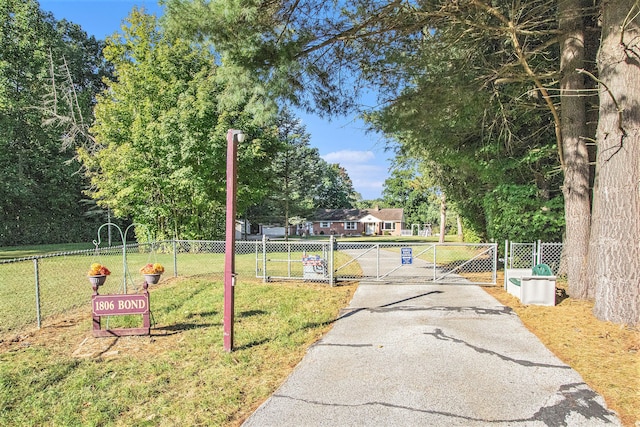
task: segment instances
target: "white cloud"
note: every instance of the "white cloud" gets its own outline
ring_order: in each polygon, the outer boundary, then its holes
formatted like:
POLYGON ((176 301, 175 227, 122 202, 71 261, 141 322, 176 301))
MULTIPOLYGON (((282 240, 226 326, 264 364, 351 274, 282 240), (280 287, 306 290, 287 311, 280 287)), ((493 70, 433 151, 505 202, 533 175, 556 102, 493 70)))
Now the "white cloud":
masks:
POLYGON ((381 193, 382 193, 384 181, 388 174, 385 167, 381 165, 360 163, 358 164, 344 164, 340 164, 345 168, 353 183, 354 189, 360 193, 364 199, 374 199, 380 197, 381 193))
POLYGON ((365 163, 374 159, 376 157, 372 151, 341 150, 339 151, 332 152, 320 157, 329 163, 339 163, 344 166, 345 165, 357 163, 365 163))
POLYGON ((386 164, 380 162, 373 151, 369 150, 339 150, 320 156, 329 163, 337 163, 346 170, 352 181, 355 190, 361 194, 364 199, 375 199, 380 197, 383 189, 383 184, 388 175, 386 164))

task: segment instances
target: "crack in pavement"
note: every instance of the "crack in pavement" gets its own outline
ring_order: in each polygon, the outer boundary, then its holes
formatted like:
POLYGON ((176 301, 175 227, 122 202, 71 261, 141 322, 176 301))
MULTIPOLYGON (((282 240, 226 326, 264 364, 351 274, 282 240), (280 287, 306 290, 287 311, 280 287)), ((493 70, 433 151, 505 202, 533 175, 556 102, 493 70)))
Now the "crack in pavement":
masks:
POLYGON ((608 410, 595 400, 599 396, 584 383, 573 383, 561 385, 557 393, 562 398, 558 403, 548 406, 542 407, 530 417, 526 418, 492 419, 481 418, 444 411, 424 409, 378 401, 365 402, 354 404, 332 403, 309 399, 303 399, 275 393, 272 398, 286 399, 301 402, 312 405, 341 408, 352 408, 372 406, 379 406, 388 408, 440 416, 490 424, 509 423, 524 423, 537 421, 542 422, 548 427, 567 427, 567 416, 573 413, 577 413, 587 419, 595 418, 606 424, 614 424, 607 416, 615 416, 614 412, 608 410))
POLYGON ((533 362, 526 360, 512 358, 488 349, 473 345, 463 340, 446 335, 440 328, 436 328, 433 332, 425 332, 424 335, 432 336, 439 340, 445 341, 449 341, 467 346, 477 352, 483 354, 488 354, 509 362, 515 363, 527 367, 539 367, 571 370, 571 367, 567 365, 556 365, 533 362))

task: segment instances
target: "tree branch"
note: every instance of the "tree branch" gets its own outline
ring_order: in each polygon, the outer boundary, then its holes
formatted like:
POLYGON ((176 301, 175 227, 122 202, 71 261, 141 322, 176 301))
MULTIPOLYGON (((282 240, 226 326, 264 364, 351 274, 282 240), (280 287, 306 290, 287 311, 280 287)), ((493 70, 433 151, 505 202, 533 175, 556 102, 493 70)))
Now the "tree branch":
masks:
POLYGON ((613 158, 617 153, 621 151, 624 145, 624 140, 628 135, 622 124, 623 122, 623 110, 618 103, 616 98, 610 88, 600 79, 595 76, 595 75, 584 69, 577 69, 577 73, 585 74, 591 78, 596 82, 604 87, 604 88, 611 98, 616 110, 618 118, 618 129, 621 133, 620 142, 613 153, 604 161, 607 162, 613 158))
POLYGON ((513 43, 516 55, 525 72, 531 79, 540 92, 553 117, 560 165, 564 170, 564 158, 562 146, 562 137, 559 114, 547 89, 536 74, 531 68, 521 46, 516 29, 512 21, 507 18, 495 8, 484 3, 478 0, 471 0, 471 3, 475 5, 482 10, 484 10, 495 17, 507 26, 506 30, 513 43))

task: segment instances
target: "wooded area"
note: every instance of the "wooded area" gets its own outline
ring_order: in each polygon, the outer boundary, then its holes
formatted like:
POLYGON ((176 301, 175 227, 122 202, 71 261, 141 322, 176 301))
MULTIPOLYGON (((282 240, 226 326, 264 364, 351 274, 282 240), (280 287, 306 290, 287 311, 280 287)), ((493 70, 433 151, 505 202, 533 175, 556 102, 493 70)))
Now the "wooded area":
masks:
MULTIPOLYGON (((254 88, 330 114, 353 106, 353 89, 370 85, 381 91, 382 108, 369 112, 371 124, 394 140, 399 155, 420 161, 448 198, 478 228, 493 221, 488 205, 512 206, 518 194, 527 197, 535 193, 520 190, 520 186, 532 186, 539 199, 536 220, 543 221, 557 199, 563 196, 569 291, 574 298, 596 297, 595 311, 600 319, 636 324, 640 321, 640 175, 638 87, 640 82, 639 5, 637 1, 538 0, 523 2, 470 0, 412 2, 359 0, 337 4, 318 1, 245 2, 241 6, 226 2, 198 2, 167 0, 169 20, 175 30, 212 41, 224 62, 251 72, 259 79, 254 88), (598 115, 590 118, 591 106, 598 106, 598 115), (522 181, 505 180, 521 174, 522 181), (552 145, 558 155, 550 157, 552 145)), ((511 223, 519 223, 517 213, 511 223)))
POLYGON ((74 113, 80 122, 90 124, 92 115, 91 110, 93 96, 104 87, 100 80, 109 70, 101 55, 103 43, 87 36, 77 25, 67 22, 57 22, 50 16, 43 15, 36 2, 13 1, 1 0, 0 8, 0 245, 35 244, 90 240, 97 226, 107 218, 103 211, 95 209, 95 203, 80 193, 87 186, 79 165, 75 160, 75 142, 62 141, 63 127, 58 123, 44 124, 57 114, 68 115, 67 111, 58 110, 57 106, 62 104, 52 97, 50 89, 53 80, 72 82, 78 103, 74 113))
POLYGON ((132 10, 123 33, 99 42, 72 23, 55 20, 32 0, 1 0, 2 22, 0 49, 2 91, 0 95, 0 150, 2 166, 0 246, 94 240, 98 226, 112 218, 145 224, 156 238, 218 239, 224 232, 226 129, 240 126, 251 138, 240 150, 239 212, 253 222, 284 224, 292 215, 307 216, 317 207, 350 207, 357 197, 350 180, 339 166, 326 163, 310 145, 308 135, 295 117, 285 111, 274 115, 244 108, 246 101, 231 95, 225 88, 223 73, 210 49, 165 33, 154 18, 139 10, 132 10))
POLYGON ((122 32, 103 42, 87 36, 80 27, 42 12, 36 0, 0 0, 0 171, 1 245, 90 240, 109 209, 120 220, 145 223, 157 237, 219 238, 224 220, 225 136, 229 128, 243 129, 249 137, 240 148, 238 213, 252 221, 285 223, 310 215, 313 209, 362 205, 344 168, 326 163, 308 143, 308 135, 286 105, 330 115, 358 109, 373 129, 385 134, 396 157, 392 177, 386 182, 382 205, 407 208, 407 223, 433 223, 443 200, 463 221, 467 237, 498 240, 564 240, 570 295, 575 298, 596 298, 595 312, 601 319, 637 325, 640 314, 640 151, 638 130, 640 91, 639 5, 636 1, 538 0, 523 2, 470 0, 413 2, 356 0, 351 2, 293 1, 202 2, 167 0, 163 21, 133 9, 122 32), (364 109, 357 104, 359 89, 380 93, 379 107, 364 109))

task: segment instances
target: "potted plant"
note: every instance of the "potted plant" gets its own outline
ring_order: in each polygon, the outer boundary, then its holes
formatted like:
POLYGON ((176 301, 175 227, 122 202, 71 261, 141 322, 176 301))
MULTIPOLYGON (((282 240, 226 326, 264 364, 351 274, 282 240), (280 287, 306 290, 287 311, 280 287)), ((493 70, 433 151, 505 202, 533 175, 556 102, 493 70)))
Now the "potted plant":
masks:
POLYGON ((101 286, 106 280, 106 276, 111 274, 110 270, 105 266, 99 263, 92 263, 89 272, 87 273, 90 283, 94 286, 101 286))
POLYGON ((158 263, 149 263, 140 269, 140 272, 144 275, 146 284, 154 284, 158 283, 161 274, 165 271, 163 266, 158 263))

